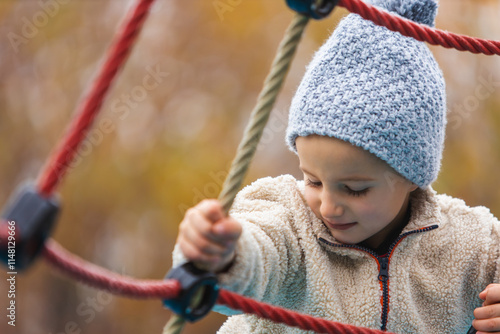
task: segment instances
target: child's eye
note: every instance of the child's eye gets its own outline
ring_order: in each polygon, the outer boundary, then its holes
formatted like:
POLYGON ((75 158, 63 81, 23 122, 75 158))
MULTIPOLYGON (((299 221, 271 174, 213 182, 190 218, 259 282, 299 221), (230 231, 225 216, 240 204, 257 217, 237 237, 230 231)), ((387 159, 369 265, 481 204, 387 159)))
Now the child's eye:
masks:
POLYGON ((308 177, 306 180, 306 184, 311 187, 319 187, 323 184, 319 181, 311 181, 308 177))
POLYGON ((360 190, 354 190, 349 187, 346 185, 345 184, 344 188, 347 193, 348 194, 352 196, 358 197, 364 195, 368 192, 369 188, 368 187, 360 190))

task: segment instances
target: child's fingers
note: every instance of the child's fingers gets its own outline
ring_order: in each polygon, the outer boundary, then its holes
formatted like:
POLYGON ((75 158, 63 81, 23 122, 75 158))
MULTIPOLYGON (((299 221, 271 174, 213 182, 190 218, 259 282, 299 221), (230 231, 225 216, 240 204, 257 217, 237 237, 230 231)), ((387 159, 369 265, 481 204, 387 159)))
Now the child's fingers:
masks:
POLYGON ((198 268, 215 272, 224 268, 231 262, 234 256, 234 246, 224 248, 214 244, 205 244, 208 246, 202 246, 204 241, 195 241, 193 242, 185 237, 185 235, 179 235, 177 242, 182 252, 187 259, 195 264, 198 268))
POLYGON ((211 239, 214 238, 209 235, 212 234, 212 228, 215 222, 211 222, 197 206, 188 210, 183 221, 180 226, 181 232, 184 232, 193 229, 197 230, 201 234, 207 238, 211 239))
POLYGON ((500 331, 500 318, 489 318, 487 319, 477 319, 473 320, 472 324, 474 328, 478 331, 478 333, 482 332, 493 333, 500 331))
POLYGON ((222 206, 218 200, 204 200, 194 208, 189 210, 187 214, 189 220, 191 220, 193 225, 205 236, 215 242, 221 243, 223 246, 227 242, 236 240, 241 234, 241 224, 230 217, 225 217, 222 206))
POLYGON ((241 225, 231 218, 223 218, 216 222, 211 222, 206 216, 203 211, 196 207, 187 211, 185 218, 180 227, 180 233, 187 233, 193 229, 197 231, 205 238, 224 247, 225 247, 230 243, 238 238, 241 233, 241 225))
POLYGON ((185 257, 196 264, 202 264, 198 267, 208 268, 206 267, 216 266, 221 260, 221 256, 216 255, 212 255, 201 252, 199 248, 195 245, 188 241, 181 238, 179 241, 179 245, 181 250, 185 257))
POLYGON ((195 207, 195 208, 200 211, 201 214, 206 217, 209 221, 214 223, 226 217, 225 216, 222 206, 219 201, 212 199, 207 199, 202 201, 195 207))
POLYGON ((491 284, 489 285, 479 294, 479 298, 483 300, 483 302, 486 298, 487 293, 488 289, 493 285, 491 284))
POLYGON ((227 245, 232 243, 237 240, 240 236, 242 232, 242 228, 241 224, 232 218, 228 217, 223 219, 218 222, 213 226, 212 230, 219 239, 223 244, 227 245))
POLYGON ((482 300, 484 300, 483 306, 486 306, 495 304, 500 303, 500 284, 491 284, 487 286, 485 290, 480 293, 479 296, 482 300))
POLYGON ((218 241, 217 242, 215 237, 207 232, 196 228, 183 228, 182 235, 185 240, 190 243, 195 247, 199 249, 199 251, 208 255, 217 255, 224 254, 227 248, 218 241))
POLYGON ((234 256, 236 242, 241 234, 242 228, 240 224, 230 217, 226 217, 219 202, 215 200, 205 200, 193 208, 189 209, 180 225, 177 242, 186 258, 194 262, 197 266, 206 270, 211 270, 216 271, 227 266, 234 256))
POLYGON ((479 297, 484 301, 483 306, 475 309, 474 314, 475 320, 473 321, 473 325, 476 330, 478 330, 478 334, 483 333, 493 333, 500 332, 500 284, 489 284, 486 289, 479 294, 479 297))
MULTIPOLYGON (((477 308, 474 311, 474 316, 476 320, 490 319, 499 318, 499 325, 500 323, 500 304, 492 304, 494 305, 485 306, 477 308)), ((500 330, 500 327, 497 329, 500 330)))

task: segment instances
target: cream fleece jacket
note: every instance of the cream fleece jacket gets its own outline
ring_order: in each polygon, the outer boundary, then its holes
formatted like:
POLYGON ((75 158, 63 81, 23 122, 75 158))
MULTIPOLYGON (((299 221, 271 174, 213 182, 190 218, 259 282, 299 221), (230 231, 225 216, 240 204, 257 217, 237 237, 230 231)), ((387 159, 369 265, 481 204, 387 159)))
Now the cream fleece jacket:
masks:
MULTIPOLYGON (((243 225, 243 233, 237 244, 235 261, 229 271, 219 276, 220 284, 223 288, 263 301, 326 319, 376 329, 384 329, 397 333, 420 333, 425 334, 466 333, 473 319, 473 310, 483 302, 477 296, 488 284, 499 282, 500 223, 485 207, 470 208, 461 200, 437 194, 430 188, 416 190, 411 196, 411 218, 385 259, 359 246, 341 244, 333 238, 326 227, 313 213, 304 200, 304 183, 289 175, 275 178, 263 178, 246 187, 238 194, 230 214, 243 225)), ((215 310, 230 316, 218 333, 223 334, 258 333, 305 333, 301 330, 248 315, 240 315, 224 307, 216 306, 215 310)), ((177 246, 174 252, 174 266, 182 263, 184 258, 177 246)))

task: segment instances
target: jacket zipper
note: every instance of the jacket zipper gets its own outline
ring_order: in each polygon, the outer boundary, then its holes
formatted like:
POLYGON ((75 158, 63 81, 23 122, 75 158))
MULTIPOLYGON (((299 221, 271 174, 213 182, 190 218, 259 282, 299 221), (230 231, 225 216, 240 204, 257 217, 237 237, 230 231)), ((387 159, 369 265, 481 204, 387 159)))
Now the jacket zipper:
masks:
POLYGON ((328 245, 335 247, 356 249, 367 253, 376 260, 379 267, 378 279, 381 283, 382 295, 382 301, 381 330, 386 331, 387 329, 387 325, 389 309, 389 267, 390 259, 395 248, 403 239, 412 234, 422 233, 436 229, 439 225, 433 225, 415 230, 409 231, 400 235, 391 245, 387 253, 381 256, 377 254, 373 251, 367 248, 355 245, 341 244, 332 243, 320 237, 319 240, 328 245))
POLYGON ((382 322, 381 330, 385 331, 386 330, 389 308, 389 278, 388 269, 390 260, 388 256, 382 257, 377 256, 376 259, 379 264, 379 273, 378 278, 382 285, 382 292, 383 290, 382 299, 382 309, 381 324, 382 322))

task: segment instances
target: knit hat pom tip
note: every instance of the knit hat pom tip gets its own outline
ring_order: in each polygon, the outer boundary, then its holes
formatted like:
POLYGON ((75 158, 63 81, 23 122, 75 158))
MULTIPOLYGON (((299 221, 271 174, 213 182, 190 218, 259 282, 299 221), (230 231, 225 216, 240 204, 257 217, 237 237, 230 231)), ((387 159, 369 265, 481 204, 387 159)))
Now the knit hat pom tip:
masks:
POLYGON ((437 5, 437 0, 367 0, 372 4, 387 10, 390 12, 394 12, 403 17, 411 20, 415 22, 424 24, 433 27, 437 13, 438 3, 437 5))

